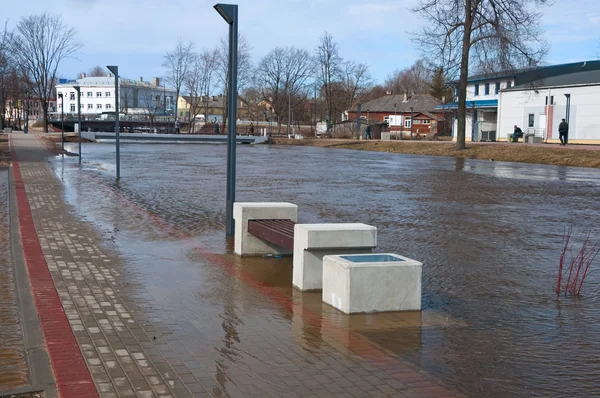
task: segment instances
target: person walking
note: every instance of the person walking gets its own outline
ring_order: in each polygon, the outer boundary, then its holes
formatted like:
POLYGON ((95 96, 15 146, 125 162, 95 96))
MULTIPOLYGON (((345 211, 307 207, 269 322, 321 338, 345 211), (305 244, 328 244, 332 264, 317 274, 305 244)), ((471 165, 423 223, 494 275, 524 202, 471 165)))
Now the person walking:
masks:
POLYGON ((250 125, 250 135, 253 136, 254 136, 254 127, 252 122, 250 125))
POLYGON ((175 134, 180 134, 180 123, 179 119, 176 119, 175 124, 175 134))
POLYGON ((559 125, 558 129, 559 133, 560 145, 563 146, 567 145, 568 141, 568 134, 569 126, 564 117, 559 125))
POLYGON ((218 135, 220 134, 219 131, 219 125, 218 121, 215 122, 214 131, 214 135, 218 135))
POLYGON ((371 126, 369 125, 367 125, 366 130, 366 134, 365 138, 366 140, 370 140, 371 138, 371 126))

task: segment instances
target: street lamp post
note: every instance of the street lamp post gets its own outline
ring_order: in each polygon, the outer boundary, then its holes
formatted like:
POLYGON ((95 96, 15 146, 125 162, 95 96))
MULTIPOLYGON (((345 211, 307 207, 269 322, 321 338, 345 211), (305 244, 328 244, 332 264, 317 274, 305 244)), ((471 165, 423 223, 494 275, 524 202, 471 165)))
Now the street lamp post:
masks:
MULTIPOLYGON (((397 107, 395 102, 394 105, 394 125, 397 125, 397 107)), ((402 130, 400 127, 400 140, 402 136, 402 130)))
POLYGON ((226 234, 231 236, 235 234, 233 214, 233 206, 235 202, 236 157, 236 135, 237 103, 237 82, 238 62, 237 58, 238 46, 238 5, 224 4, 219 3, 214 6, 216 10, 229 25, 229 47, 228 70, 228 131, 227 172, 226 214, 226 234))
POLYGON ((368 107, 367 109, 367 124, 369 124, 369 113, 370 109, 368 107))
POLYGON ((26 134, 28 133, 29 123, 29 91, 26 91, 26 111, 25 124, 24 133, 26 134))
POLYGON ((62 140, 61 145, 62 143, 62 155, 64 158, 64 100, 63 93, 59 93, 58 96, 60 98, 61 102, 61 134, 62 140))
POLYGON ((411 114, 410 127, 410 138, 412 141, 413 137, 413 107, 410 107, 411 114))
POLYGON ((75 91, 76 89, 77 95, 77 110, 78 114, 77 118, 78 122, 78 130, 79 135, 78 140, 79 164, 81 165, 82 159, 82 140, 81 133, 82 129, 81 122, 81 113, 80 94, 81 94, 80 90, 80 86, 74 86, 75 91))
POLYGON ((114 75, 115 79, 115 121, 116 143, 116 180, 120 179, 120 137, 119 114, 119 83, 118 66, 106 66, 114 75))

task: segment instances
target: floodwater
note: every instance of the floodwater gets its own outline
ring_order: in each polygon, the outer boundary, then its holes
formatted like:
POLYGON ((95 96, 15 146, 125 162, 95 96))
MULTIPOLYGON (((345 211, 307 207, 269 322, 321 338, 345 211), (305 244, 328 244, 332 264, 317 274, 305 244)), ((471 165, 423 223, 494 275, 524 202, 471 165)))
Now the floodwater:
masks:
POLYGON ((28 380, 28 371, 19 314, 15 277, 10 254, 9 227, 9 209, 8 170, 0 168, 0 392, 17 388, 26 385, 28 380))
MULTIPOLYGON (((133 266, 151 295, 183 324, 192 325, 222 357, 215 362, 243 360, 245 337, 262 328, 261 321, 282 332, 298 329, 298 318, 287 315, 234 275, 210 264, 201 254, 207 252, 224 254, 252 276, 333 319, 440 379, 445 385, 469 396, 600 396, 600 275, 597 263, 587 279, 580 299, 556 298, 555 289, 558 259, 561 251, 564 228, 569 225, 582 232, 597 225, 600 214, 600 176, 598 170, 305 147, 238 146, 237 201, 285 201, 298 204, 300 222, 363 222, 378 227, 378 251, 398 253, 423 262, 423 314, 417 315, 383 314, 345 317, 320 304, 318 293, 300 294, 291 288, 291 259, 237 259, 230 255, 232 242, 224 237, 225 210, 226 146, 214 145, 122 145, 121 183, 114 182, 114 145, 85 143, 83 170, 77 169, 77 158, 54 159, 52 164, 65 185, 67 198, 82 218, 95 224, 106 236, 106 241, 133 266)), ((318 348, 320 331, 301 327, 303 342, 318 348)))

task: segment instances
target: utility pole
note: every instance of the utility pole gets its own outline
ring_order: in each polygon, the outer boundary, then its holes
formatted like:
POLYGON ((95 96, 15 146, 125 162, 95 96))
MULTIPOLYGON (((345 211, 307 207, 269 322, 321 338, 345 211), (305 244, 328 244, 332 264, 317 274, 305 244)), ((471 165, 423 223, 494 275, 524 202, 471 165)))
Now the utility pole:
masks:
POLYGON ((290 136, 290 131, 291 113, 291 91, 288 91, 288 116, 287 131, 288 139, 290 136))

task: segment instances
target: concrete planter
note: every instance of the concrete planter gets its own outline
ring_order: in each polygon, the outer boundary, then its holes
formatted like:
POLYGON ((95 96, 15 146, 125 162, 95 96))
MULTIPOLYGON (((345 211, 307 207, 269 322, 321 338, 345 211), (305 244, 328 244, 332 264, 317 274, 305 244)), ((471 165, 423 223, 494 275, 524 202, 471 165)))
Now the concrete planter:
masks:
POLYGON ((360 254, 358 255, 346 255, 324 256, 323 261, 323 286, 322 297, 324 302, 347 314, 375 312, 398 311, 410 311, 421 310, 421 291, 422 263, 396 254, 360 254))

